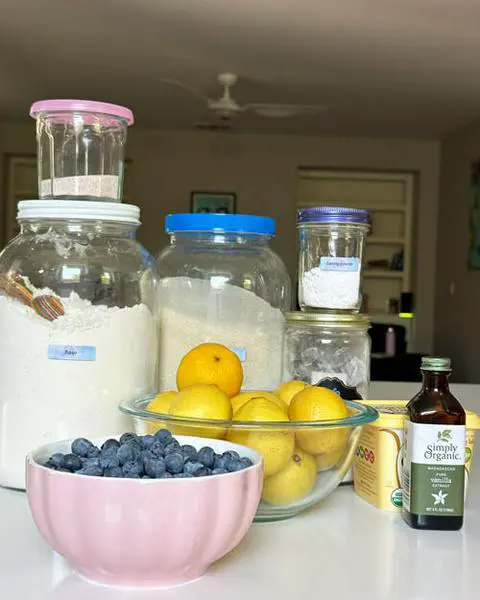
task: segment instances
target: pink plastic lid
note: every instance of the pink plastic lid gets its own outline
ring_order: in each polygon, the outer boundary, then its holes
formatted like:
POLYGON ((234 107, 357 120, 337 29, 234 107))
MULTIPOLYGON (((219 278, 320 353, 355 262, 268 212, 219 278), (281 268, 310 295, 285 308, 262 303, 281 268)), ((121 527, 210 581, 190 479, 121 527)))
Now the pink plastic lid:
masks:
POLYGON ((42 100, 33 103, 30 109, 30 116, 36 118, 39 113, 63 111, 68 112, 81 112, 103 114, 119 117, 127 122, 127 126, 133 124, 134 118, 132 111, 125 107, 108 103, 102 102, 84 100, 64 99, 54 99, 50 100, 42 100))

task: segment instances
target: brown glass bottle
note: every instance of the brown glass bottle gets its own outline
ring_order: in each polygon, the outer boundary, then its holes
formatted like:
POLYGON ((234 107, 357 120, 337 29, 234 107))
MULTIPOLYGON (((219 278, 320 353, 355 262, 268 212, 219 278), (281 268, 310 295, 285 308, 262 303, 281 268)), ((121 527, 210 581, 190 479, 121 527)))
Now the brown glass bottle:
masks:
MULTIPOLYGON (((446 511, 441 513, 417 514, 411 505, 407 508, 404 501, 403 515, 405 520, 413 529, 458 530, 463 524, 464 466, 459 467, 459 458, 465 459, 465 444, 461 441, 455 446, 449 440, 461 439, 461 433, 465 431, 466 416, 463 408, 457 399, 450 393, 448 380, 451 372, 450 358, 424 357, 422 361, 423 385, 421 391, 411 399, 407 406, 408 418, 411 424, 418 424, 438 426, 445 426, 445 428, 432 427, 432 431, 436 434, 433 444, 421 446, 420 451, 431 448, 422 455, 431 458, 433 449, 433 456, 447 456, 454 457, 455 465, 427 467, 431 474, 435 468, 439 470, 429 477, 428 486, 432 482, 455 481, 454 487, 446 485, 442 491, 442 483, 433 483, 433 487, 426 490, 426 496, 434 496, 434 504, 439 504, 439 508, 433 507, 425 510, 446 511), (447 506, 455 497, 457 501, 454 517, 449 515, 447 506), (442 433, 449 433, 443 440, 442 433), (458 449, 459 454, 455 454, 454 448, 458 449), (451 426, 464 426, 456 428, 451 426)), ((412 470, 409 474, 409 499, 413 497, 415 483, 412 470)), ((423 436, 430 430, 424 427, 419 435, 423 436)), ((410 443, 416 434, 412 433, 406 443, 410 443)), ((413 431, 421 429, 413 427, 413 431)), ((405 437, 407 437, 407 423, 405 437)))

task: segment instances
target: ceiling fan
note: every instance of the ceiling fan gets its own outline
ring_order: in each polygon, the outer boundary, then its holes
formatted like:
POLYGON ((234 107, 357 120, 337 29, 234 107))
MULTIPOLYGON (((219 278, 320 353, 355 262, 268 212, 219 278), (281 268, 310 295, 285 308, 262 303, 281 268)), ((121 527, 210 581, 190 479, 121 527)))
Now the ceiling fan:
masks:
POLYGON ((327 108, 326 106, 318 105, 302 105, 273 103, 251 102, 241 105, 236 101, 231 92, 232 88, 237 84, 239 77, 233 73, 226 72, 218 74, 217 79, 219 85, 223 87, 223 94, 217 98, 210 98, 198 91, 193 89, 181 82, 170 79, 161 79, 162 83, 175 86, 184 90, 206 103, 206 107, 220 119, 226 121, 230 121, 240 113, 251 112, 261 116, 272 118, 284 118, 302 115, 315 115, 327 108))

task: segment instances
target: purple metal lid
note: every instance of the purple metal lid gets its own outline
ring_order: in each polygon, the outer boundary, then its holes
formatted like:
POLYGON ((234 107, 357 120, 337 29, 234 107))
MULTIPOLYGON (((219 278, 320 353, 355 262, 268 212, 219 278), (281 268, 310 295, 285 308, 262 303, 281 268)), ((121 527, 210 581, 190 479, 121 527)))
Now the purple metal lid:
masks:
POLYGON ((318 207, 305 208, 297 210, 297 224, 312 223, 349 223, 369 225, 369 213, 365 210, 354 208, 322 206, 318 207))
POLYGON ((131 110, 123 106, 102 102, 84 100, 64 99, 53 99, 51 100, 42 100, 33 103, 30 109, 30 116, 36 118, 39 113, 47 112, 79 112, 104 114, 121 118, 127 122, 127 126, 134 123, 134 117, 131 110))

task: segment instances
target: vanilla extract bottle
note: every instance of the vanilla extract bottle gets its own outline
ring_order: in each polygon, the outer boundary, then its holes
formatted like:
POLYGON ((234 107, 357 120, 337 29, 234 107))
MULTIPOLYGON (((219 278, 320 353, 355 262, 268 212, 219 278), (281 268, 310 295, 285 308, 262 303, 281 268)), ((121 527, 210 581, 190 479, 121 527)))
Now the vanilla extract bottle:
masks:
POLYGON ((456 530, 462 528, 464 516, 464 477, 466 434, 466 417, 464 409, 456 398, 450 393, 448 380, 451 372, 451 362, 449 358, 423 357, 421 365, 423 376, 423 385, 421 391, 407 404, 403 454, 403 516, 408 525, 415 529, 456 530))

